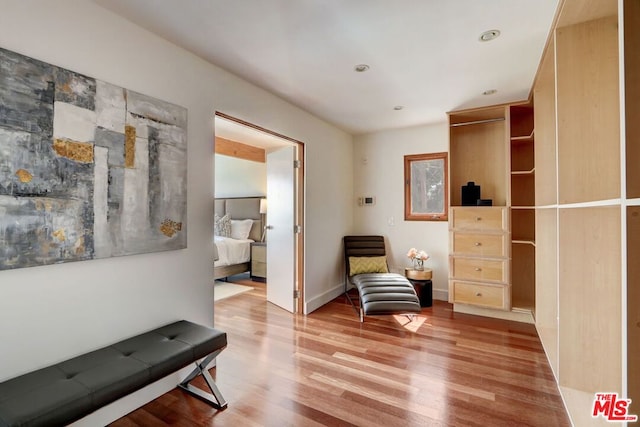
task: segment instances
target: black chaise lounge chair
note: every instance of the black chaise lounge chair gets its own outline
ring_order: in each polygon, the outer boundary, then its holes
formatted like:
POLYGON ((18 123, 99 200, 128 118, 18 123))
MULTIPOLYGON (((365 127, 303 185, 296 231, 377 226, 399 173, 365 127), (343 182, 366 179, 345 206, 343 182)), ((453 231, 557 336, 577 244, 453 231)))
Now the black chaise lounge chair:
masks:
POLYGON ((412 284, 402 275, 388 272, 384 239, 383 236, 363 235, 365 236, 344 236, 344 249, 346 266, 345 295, 358 314, 361 322, 365 321, 363 316, 376 315, 391 315, 396 314, 407 315, 411 320, 415 314, 422 312, 420 302, 412 284), (357 306, 349 295, 350 285, 356 286, 359 302, 357 306))

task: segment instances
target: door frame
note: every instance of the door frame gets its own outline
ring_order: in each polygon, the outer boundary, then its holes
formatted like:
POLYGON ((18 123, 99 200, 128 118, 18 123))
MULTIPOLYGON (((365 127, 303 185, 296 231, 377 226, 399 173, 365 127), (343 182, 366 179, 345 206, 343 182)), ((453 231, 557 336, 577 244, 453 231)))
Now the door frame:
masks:
MULTIPOLYGON (((295 219, 295 223, 301 226, 301 232, 295 234, 295 264, 296 274, 294 286, 294 291, 297 291, 298 298, 294 303, 295 313, 304 313, 304 248, 305 220, 304 214, 306 201, 304 196, 305 194, 305 146, 303 142, 244 120, 216 110, 215 116, 219 117, 270 135, 287 141, 296 146, 296 159, 299 163, 299 167, 295 168, 296 190, 295 219)), ((215 133, 214 135, 214 145, 215 143, 215 133)))

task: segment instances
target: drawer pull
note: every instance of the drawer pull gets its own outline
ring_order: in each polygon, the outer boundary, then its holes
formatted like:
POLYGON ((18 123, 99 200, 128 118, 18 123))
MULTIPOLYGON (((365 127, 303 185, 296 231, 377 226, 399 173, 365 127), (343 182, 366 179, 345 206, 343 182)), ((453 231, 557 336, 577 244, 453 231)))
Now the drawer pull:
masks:
POLYGON ((478 247, 481 246, 481 242, 475 242, 474 245, 478 247))
POLYGON ((475 295, 475 296, 480 297, 482 296, 482 293, 481 292, 477 292, 475 295))
POLYGON ((475 270, 477 272, 479 272, 483 270, 479 267, 476 267, 475 270))
POLYGON ((476 221, 481 221, 482 219, 482 217, 476 217, 476 221))

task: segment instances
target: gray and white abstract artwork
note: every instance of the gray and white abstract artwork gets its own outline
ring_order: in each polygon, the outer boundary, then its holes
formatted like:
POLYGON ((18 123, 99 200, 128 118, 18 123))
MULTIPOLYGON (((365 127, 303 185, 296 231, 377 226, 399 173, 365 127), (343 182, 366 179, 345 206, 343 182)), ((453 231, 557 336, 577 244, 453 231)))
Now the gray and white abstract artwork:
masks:
POLYGON ((0 48, 0 270, 184 248, 186 244, 186 186, 187 110, 183 108, 0 48))

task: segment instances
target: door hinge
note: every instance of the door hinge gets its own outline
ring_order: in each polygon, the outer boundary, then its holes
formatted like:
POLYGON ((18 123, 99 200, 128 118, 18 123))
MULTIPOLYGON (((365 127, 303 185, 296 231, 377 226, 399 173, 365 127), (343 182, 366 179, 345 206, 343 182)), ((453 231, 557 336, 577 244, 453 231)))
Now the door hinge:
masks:
POLYGON ((299 234, 302 233, 302 226, 300 225, 295 225, 294 228, 294 232, 295 234, 299 234))
POLYGON ((299 169, 301 166, 301 161, 299 160, 294 160, 293 165, 295 169, 299 169))
POLYGON ((295 290, 294 289, 293 294, 294 299, 300 298, 300 294, 299 290, 295 290))

